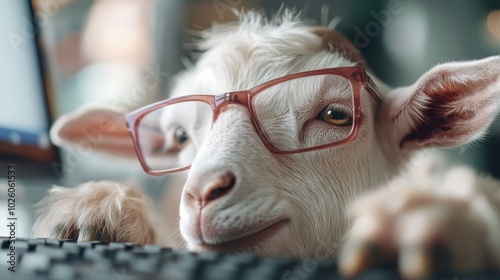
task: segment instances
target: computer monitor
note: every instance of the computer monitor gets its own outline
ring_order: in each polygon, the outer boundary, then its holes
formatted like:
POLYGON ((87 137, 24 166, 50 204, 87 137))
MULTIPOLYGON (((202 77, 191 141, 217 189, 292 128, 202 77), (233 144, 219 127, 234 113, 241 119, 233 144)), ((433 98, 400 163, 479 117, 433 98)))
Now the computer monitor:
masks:
MULTIPOLYGON (((49 171, 52 163, 58 160, 58 151, 51 143, 49 137, 49 131, 52 121, 50 104, 47 89, 48 80, 44 75, 42 64, 42 59, 37 30, 34 26, 34 13, 31 1, 6 1, 0 10, 0 34, 5 35, 0 38, 0 160, 1 164, 10 163, 28 165, 35 165, 49 171)), ((29 168, 34 172, 40 171, 40 168, 29 168)))

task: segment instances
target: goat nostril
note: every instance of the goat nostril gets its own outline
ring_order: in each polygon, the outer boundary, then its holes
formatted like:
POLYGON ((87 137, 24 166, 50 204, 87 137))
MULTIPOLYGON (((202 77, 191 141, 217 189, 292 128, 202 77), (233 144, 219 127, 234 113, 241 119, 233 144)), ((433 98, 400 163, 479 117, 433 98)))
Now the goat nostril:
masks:
POLYGON ((231 190, 234 186, 236 181, 236 179, 234 175, 228 175, 227 180, 227 184, 226 184, 222 186, 217 186, 210 191, 206 197, 208 201, 214 200, 226 194, 231 191, 231 190))

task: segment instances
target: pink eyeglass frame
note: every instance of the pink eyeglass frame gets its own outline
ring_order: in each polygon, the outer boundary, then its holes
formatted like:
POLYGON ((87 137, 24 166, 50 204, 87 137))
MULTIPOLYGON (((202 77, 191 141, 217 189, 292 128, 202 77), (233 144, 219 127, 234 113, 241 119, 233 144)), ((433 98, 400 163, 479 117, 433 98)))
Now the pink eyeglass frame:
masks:
POLYGON ((188 170, 192 165, 172 169, 160 170, 151 170, 148 166, 141 152, 138 134, 139 125, 142 118, 147 114, 159 108, 178 103, 190 101, 204 102, 212 108, 213 117, 212 124, 216 121, 223 110, 227 105, 234 104, 243 106, 248 112, 253 125, 262 142, 271 153, 284 155, 319 150, 341 145, 352 141, 356 138, 359 128, 361 113, 360 98, 361 100, 361 89, 364 88, 375 100, 379 105, 382 101, 382 98, 378 92, 376 85, 368 74, 359 66, 344 67, 321 69, 297 73, 277 78, 254 87, 248 90, 229 92, 217 95, 190 95, 172 98, 154 103, 138 109, 125 115, 126 123, 134 144, 134 148, 142 166, 145 172, 151 175, 160 175, 173 173, 188 170), (262 91, 277 84, 290 80, 311 76, 328 74, 341 76, 349 80, 353 95, 353 102, 354 112, 351 131, 347 137, 340 141, 324 145, 294 150, 280 150, 275 148, 271 142, 258 121, 253 103, 253 99, 262 91))

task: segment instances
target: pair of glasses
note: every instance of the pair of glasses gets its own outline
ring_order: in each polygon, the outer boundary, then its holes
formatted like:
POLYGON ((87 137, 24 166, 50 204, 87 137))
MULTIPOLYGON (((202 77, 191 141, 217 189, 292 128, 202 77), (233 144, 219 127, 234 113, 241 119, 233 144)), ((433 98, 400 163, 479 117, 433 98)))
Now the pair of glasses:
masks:
POLYGON ((373 81, 360 66, 322 69, 297 73, 272 80, 254 87, 248 90, 229 92, 217 95, 189 95, 160 101, 128 113, 125 118, 133 141, 135 150, 143 168, 148 174, 159 175, 172 173, 189 169, 195 158, 203 137, 212 127, 220 115, 228 105, 239 105, 245 108, 256 132, 265 146, 271 153, 283 155, 314 151, 333 147, 347 143, 355 139, 359 129, 361 113, 361 93, 363 88, 380 104, 382 100, 373 81))

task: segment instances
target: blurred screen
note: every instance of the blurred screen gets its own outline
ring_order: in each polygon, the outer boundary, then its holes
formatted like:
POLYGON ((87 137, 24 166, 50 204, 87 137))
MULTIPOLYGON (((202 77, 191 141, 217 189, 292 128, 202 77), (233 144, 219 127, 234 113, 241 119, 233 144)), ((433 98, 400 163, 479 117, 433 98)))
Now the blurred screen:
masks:
POLYGON ((0 39, 0 152, 12 155, 23 155, 24 157, 47 158, 41 154, 45 151, 49 152, 53 148, 50 144, 48 133, 50 124, 49 115, 45 94, 45 89, 42 78, 40 63, 37 50, 37 37, 33 28, 31 7, 28 1, 5 1, 0 12, 0 34, 5 34, 0 39), (32 149, 25 149, 27 147, 32 149))
POLYGON ((25 1, 7 1, 0 11, 0 34, 7 34, 0 42, 0 87, 0 130, 0 140, 16 144, 23 144, 34 145, 44 148, 49 148, 47 112, 45 106, 43 86, 39 70, 34 33, 27 30, 30 13, 29 4, 25 1), (24 20, 25 24, 18 24, 24 20), (19 29, 23 26, 25 30, 19 29))

